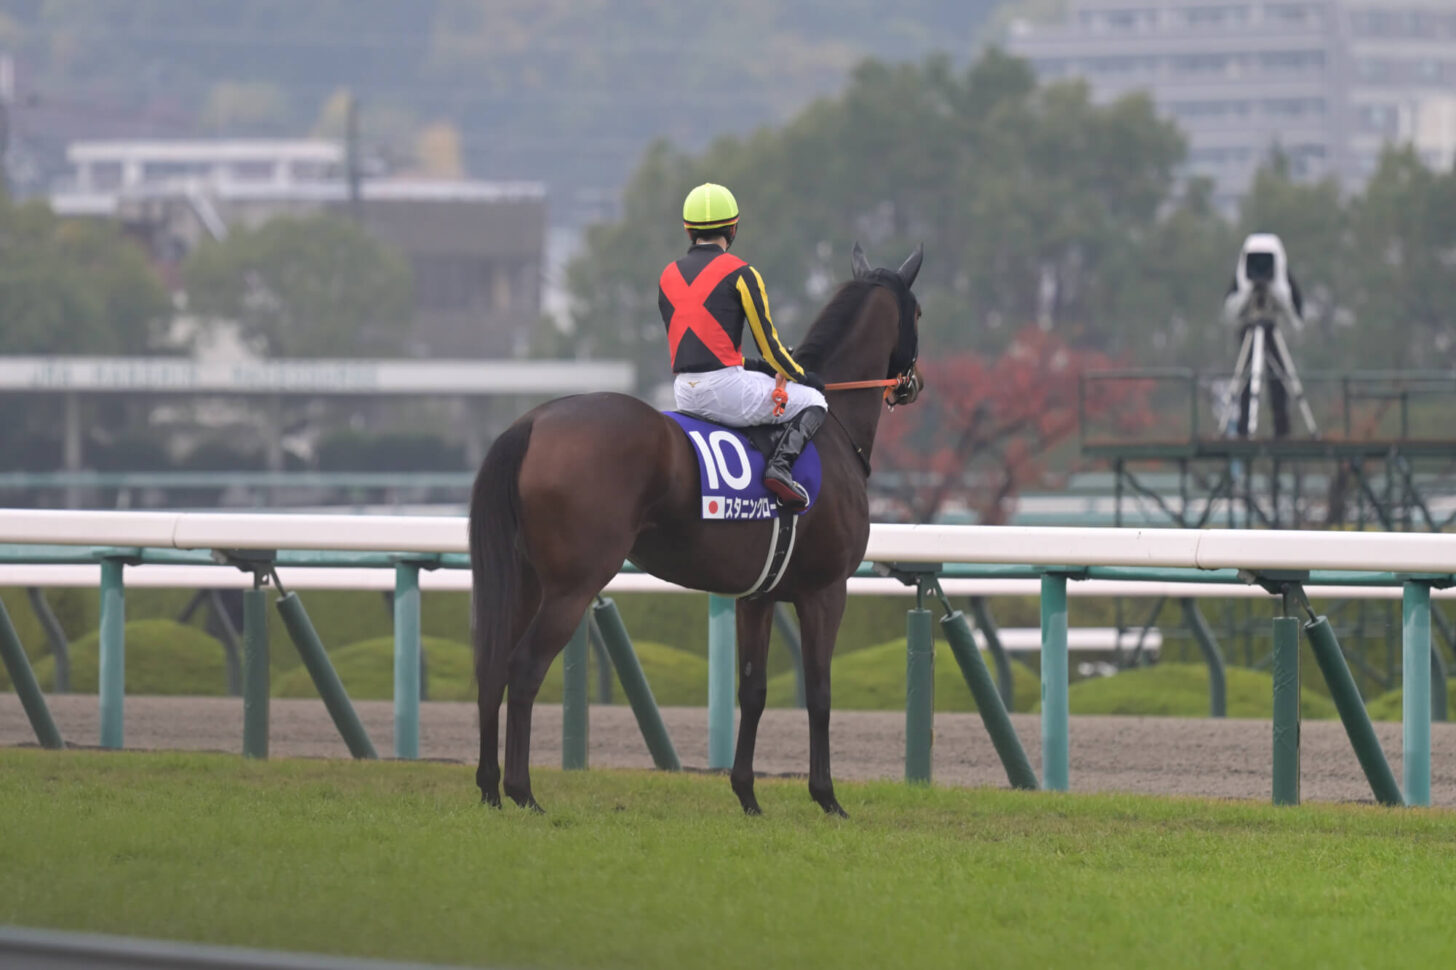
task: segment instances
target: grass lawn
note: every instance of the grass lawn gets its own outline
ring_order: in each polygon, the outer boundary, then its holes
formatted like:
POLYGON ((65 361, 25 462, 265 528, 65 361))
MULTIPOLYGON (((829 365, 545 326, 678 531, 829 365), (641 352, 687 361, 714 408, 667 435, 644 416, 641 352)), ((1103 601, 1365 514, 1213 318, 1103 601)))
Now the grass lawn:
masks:
POLYGON ((234 756, 8 750, 0 751, 0 923, 404 959, 541 967, 1064 967, 1332 966, 1451 965, 1456 956, 1448 905, 1456 885, 1456 817, 1447 812, 1330 805, 1283 809, 1254 804, 1125 796, 1075 796, 877 784, 840 786, 850 821, 823 818, 799 781, 759 781, 766 817, 742 817, 723 777, 622 772, 536 772, 536 789, 550 815, 479 807, 468 767, 456 765, 306 761, 247 762, 234 756))

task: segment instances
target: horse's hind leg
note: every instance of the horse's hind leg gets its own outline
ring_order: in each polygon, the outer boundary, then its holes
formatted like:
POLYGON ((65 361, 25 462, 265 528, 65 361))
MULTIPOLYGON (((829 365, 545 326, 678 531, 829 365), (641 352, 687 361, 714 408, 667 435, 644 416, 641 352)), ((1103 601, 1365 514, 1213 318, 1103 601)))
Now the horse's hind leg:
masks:
POLYGON ((739 687, 740 721, 738 740, 730 779, 732 787, 747 815, 762 814, 754 792, 753 763, 757 728, 766 703, 766 659, 769 645, 774 603, 768 600, 738 600, 737 607, 737 633, 740 655, 739 687))
POLYGON ((532 794, 529 772, 530 741, 532 708, 542 682, 551 664, 575 631, 600 584, 565 591, 549 589, 543 590, 539 609, 509 661, 509 690, 507 698, 507 722, 504 791, 518 805, 542 811, 532 794))
POLYGON ((800 622, 806 685, 806 700, 810 729, 809 789, 811 796, 828 815, 848 816, 835 797, 830 769, 829 725, 830 715, 830 663, 846 600, 846 585, 842 582, 795 602, 800 622))
POLYGON ((492 653, 486 666, 478 672, 478 710, 480 734, 480 755, 476 779, 482 794, 482 802, 496 808, 500 807, 499 783, 501 776, 499 756, 499 711, 506 688, 510 660, 539 606, 540 592, 534 572, 524 561, 519 560, 519 592, 514 605, 509 639, 492 653))

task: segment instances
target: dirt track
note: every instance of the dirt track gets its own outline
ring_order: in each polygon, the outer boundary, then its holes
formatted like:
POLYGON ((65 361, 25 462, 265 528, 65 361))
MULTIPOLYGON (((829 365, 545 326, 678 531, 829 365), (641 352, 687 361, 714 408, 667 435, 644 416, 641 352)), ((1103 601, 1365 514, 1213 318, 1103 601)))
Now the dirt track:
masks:
MULTIPOLYGON (((1267 721, 1107 717, 1072 718, 1070 762, 1072 790, 1187 794, 1268 800, 1271 786, 1271 727, 1267 721)), ((241 751, 242 703, 236 699, 127 697, 125 704, 126 746, 136 748, 241 751)), ((903 776, 904 715, 892 712, 835 712, 832 733, 835 776, 844 779, 897 779, 903 776)), ((1302 750, 1302 793, 1305 800, 1372 801, 1372 796, 1338 721, 1304 723, 1302 750)), ((935 780, 943 784, 1006 787, 1006 778, 977 716, 940 714, 936 717, 935 780)), ((271 710, 271 752, 276 756, 344 757, 348 754, 319 700, 273 700, 271 710)), ((474 763, 478 742, 473 704, 427 703, 421 707, 421 756, 474 763)), ((627 707, 592 707, 590 764, 601 767, 651 768, 652 763, 627 707)), ((767 774, 803 774, 807 768, 807 722, 802 710, 769 710, 763 717, 756 768, 767 774)), ((98 738, 98 709, 95 695, 50 697, 51 711, 64 737, 74 744, 95 745, 98 738)), ((663 716, 685 766, 706 766, 706 711, 699 708, 666 708, 663 716)), ((1433 733, 1433 804, 1456 808, 1456 724, 1436 724, 1433 733)), ((533 727, 534 763, 560 764, 561 717, 559 705, 539 705, 533 727)), ((392 752, 392 703, 358 702, 358 711, 381 756, 392 752)), ((16 695, 0 693, 0 745, 35 743, 16 695)), ((1039 717, 1018 714, 1012 718, 1034 766, 1040 763, 1039 717)), ((1375 726, 1398 780, 1401 772, 1401 725, 1388 723, 1375 726)))

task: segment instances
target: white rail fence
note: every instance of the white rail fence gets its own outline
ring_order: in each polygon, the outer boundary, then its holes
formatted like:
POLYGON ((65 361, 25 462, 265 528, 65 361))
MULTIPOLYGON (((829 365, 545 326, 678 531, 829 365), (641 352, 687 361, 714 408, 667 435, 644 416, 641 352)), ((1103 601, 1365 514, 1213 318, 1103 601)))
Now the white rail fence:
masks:
MULTIPOLYGON (((861 577, 851 581, 854 593, 925 593, 930 589, 950 595, 1040 594, 1043 598, 1043 769, 1047 788, 1066 788, 1066 595, 1284 596, 1286 605, 1301 601, 1306 586, 1316 596, 1405 598, 1404 658, 1406 802, 1421 803, 1429 799, 1430 671, 1430 599, 1447 595, 1456 577, 1456 535, 1344 532, 881 525, 872 526, 866 562, 901 566, 900 579, 861 577), (956 576, 973 566, 1003 569, 997 576, 956 576)), ((125 565, 139 550, 190 550, 270 553, 287 550, 341 553, 387 553, 408 566, 410 558, 468 553, 467 523, 463 517, 444 517, 0 510, 0 546, 8 547, 0 585, 88 585, 106 581, 108 567, 135 585, 208 586, 252 585, 249 577, 235 570, 192 563, 125 565), (92 549, 102 565, 25 561, 26 547, 74 546, 92 549)), ((399 580, 379 570, 327 568, 281 564, 278 572, 288 586, 300 588, 396 588, 399 580)), ((722 734, 722 698, 727 698, 727 729, 731 731, 732 643, 726 644, 728 663, 714 663, 715 643, 710 639, 710 733, 722 734)), ((414 589, 469 589, 468 571, 448 569, 416 575, 414 589)), ((653 577, 622 573, 607 591, 682 591, 653 577)))

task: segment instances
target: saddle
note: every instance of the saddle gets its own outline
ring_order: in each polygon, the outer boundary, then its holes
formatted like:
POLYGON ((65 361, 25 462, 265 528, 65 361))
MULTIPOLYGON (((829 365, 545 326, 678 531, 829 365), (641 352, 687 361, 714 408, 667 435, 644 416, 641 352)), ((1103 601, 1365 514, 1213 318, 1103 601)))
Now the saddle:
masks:
MULTIPOLYGON (((733 428, 685 412, 667 411, 666 415, 678 424, 693 444, 699 467, 703 518, 739 520, 773 519, 785 514, 777 499, 761 484, 767 457, 771 453, 785 430, 781 424, 733 428)), ((812 441, 794 465, 793 475, 809 492, 810 504, 798 514, 811 508, 821 489, 822 471, 818 452, 812 441)))

